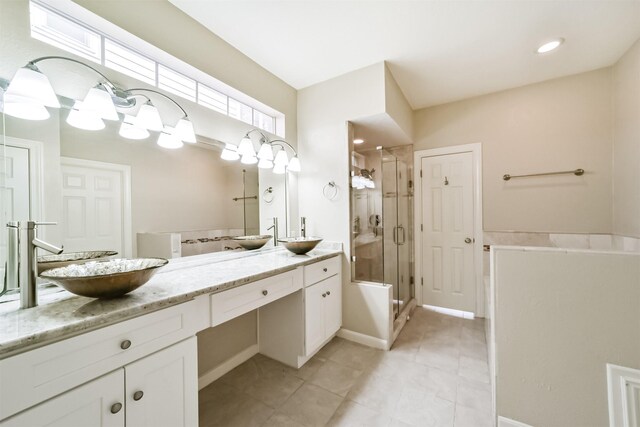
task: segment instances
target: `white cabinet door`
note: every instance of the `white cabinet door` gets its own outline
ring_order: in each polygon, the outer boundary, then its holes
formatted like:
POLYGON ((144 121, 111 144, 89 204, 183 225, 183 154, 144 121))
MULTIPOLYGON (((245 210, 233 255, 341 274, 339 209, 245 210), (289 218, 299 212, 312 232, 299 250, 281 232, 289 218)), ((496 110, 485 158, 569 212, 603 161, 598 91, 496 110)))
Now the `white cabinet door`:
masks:
POLYGON ((186 340, 125 366, 126 388, 126 425, 137 427, 158 427, 162 426, 181 427, 198 427, 197 341, 195 336, 186 340))
POLYGON ((324 288, 326 293, 324 315, 325 313, 325 340, 334 334, 340 329, 342 321, 342 298, 341 294, 342 286, 339 274, 319 283, 324 288))
POLYGON ((117 427, 124 427, 125 423, 124 392, 124 369, 119 369, 115 371, 31 408, 0 423, 0 427, 117 427))
POLYGON ((326 296, 326 289, 322 286, 323 281, 310 287, 305 288, 305 354, 308 356, 318 348, 322 344, 325 338, 324 303, 326 296))

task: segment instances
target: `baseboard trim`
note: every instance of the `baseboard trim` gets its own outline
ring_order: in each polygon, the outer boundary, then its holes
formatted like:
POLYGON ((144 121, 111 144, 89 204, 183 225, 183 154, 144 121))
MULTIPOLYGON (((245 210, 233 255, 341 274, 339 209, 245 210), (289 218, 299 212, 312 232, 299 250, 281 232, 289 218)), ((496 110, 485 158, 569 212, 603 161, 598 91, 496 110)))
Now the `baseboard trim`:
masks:
POLYGON ((341 328, 336 335, 347 340, 351 341, 371 347, 384 350, 388 350, 390 347, 389 341, 353 331, 347 329, 341 328))
POLYGON ((533 427, 529 425, 524 423, 500 416, 499 415, 497 426, 500 427, 533 427))
POLYGON ((259 352, 259 344, 254 344, 238 353, 204 374, 198 378, 198 386, 200 390, 212 383, 227 373, 248 360, 259 352))

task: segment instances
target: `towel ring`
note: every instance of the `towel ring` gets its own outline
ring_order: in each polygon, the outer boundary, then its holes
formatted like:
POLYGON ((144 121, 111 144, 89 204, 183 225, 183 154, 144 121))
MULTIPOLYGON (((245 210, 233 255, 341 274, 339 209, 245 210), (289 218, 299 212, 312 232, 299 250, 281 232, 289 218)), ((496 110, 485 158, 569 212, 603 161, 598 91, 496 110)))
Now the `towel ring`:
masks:
POLYGON ((264 201, 268 204, 269 204, 273 202, 274 198, 273 188, 272 187, 268 187, 263 193, 262 197, 264 201))
POLYGON ((323 196, 329 200, 334 200, 337 196, 338 192, 338 188, 334 181, 329 181, 323 188, 323 196))

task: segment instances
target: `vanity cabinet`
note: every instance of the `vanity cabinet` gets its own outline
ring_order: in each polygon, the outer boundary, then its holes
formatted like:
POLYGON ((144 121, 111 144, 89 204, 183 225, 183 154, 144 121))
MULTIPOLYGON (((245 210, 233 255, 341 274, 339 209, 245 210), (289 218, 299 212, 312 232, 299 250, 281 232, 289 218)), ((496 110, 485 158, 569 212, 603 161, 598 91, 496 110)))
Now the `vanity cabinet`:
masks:
POLYGON ((152 427, 165 425, 178 427, 197 426, 198 422, 197 351, 197 339, 193 337, 132 363, 33 407, 0 423, 0 427, 54 427, 102 427, 147 426, 152 427))
POLYGON ((305 355, 309 356, 319 349, 321 345, 334 335, 340 329, 342 318, 342 313, 341 282, 340 275, 335 275, 327 279, 321 281, 305 288, 305 355))

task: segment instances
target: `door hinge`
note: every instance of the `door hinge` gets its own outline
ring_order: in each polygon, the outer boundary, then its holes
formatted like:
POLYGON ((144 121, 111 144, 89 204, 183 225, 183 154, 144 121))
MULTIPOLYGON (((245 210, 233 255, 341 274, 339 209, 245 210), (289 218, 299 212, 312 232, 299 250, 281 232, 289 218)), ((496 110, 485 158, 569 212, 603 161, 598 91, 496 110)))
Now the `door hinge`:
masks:
POLYGON ((421 179, 423 176, 423 172, 424 171, 420 170, 420 175, 421 179))
POLYGON ((414 285, 414 277, 412 276, 410 276, 409 284, 412 285, 414 285))
POLYGON ((356 262, 356 256, 352 256, 351 259, 352 262, 356 262))
POLYGON ((422 277, 421 278, 421 286, 425 285, 424 284, 424 281, 422 277))
POLYGON ((423 232, 423 224, 421 224, 420 227, 420 231, 423 232))

